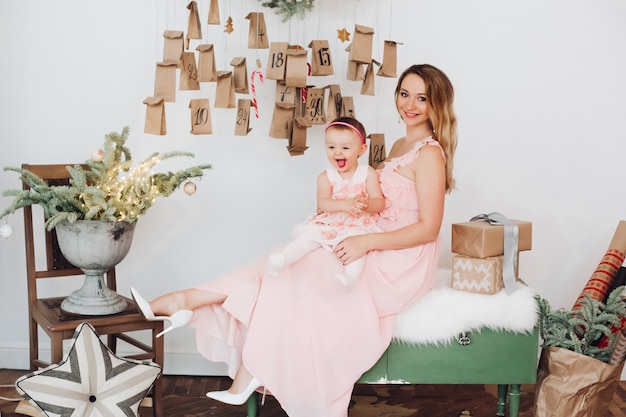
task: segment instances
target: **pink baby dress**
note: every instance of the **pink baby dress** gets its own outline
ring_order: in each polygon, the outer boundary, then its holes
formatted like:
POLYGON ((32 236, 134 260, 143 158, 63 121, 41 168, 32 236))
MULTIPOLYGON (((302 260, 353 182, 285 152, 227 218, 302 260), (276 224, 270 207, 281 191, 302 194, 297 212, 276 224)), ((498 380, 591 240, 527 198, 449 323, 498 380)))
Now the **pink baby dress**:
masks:
MULTIPOLYGON (((297 226, 294 230, 294 237, 303 238, 317 242, 332 250, 336 244, 350 236, 366 233, 373 233, 381 230, 375 225, 379 214, 373 213, 366 213, 356 216, 346 212, 334 212, 332 213, 320 213, 309 218, 303 225, 297 226)), ((332 199, 346 199, 356 197, 360 194, 366 192, 366 182, 369 165, 359 165, 351 178, 343 179, 335 168, 330 168, 325 171, 330 183, 332 192, 332 199)))

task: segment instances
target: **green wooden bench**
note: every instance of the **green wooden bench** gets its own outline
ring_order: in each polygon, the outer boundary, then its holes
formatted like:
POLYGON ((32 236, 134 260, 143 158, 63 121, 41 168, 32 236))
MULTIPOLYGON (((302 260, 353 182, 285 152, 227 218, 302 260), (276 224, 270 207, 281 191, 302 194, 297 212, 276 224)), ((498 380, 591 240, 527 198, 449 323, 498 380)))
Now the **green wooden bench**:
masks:
MULTIPOLYGON (((361 376, 357 383, 362 384, 474 384, 498 386, 498 399, 494 406, 497 416, 506 416, 507 406, 509 417, 518 417, 521 395, 521 385, 526 384, 534 385, 536 381, 539 347, 538 328, 533 328, 537 321, 536 304, 533 291, 528 286, 508 297, 505 292, 490 296, 465 293, 449 289, 449 274, 446 270, 438 272, 440 286, 434 289, 414 305, 398 316, 391 344, 375 365, 361 376), (433 330, 440 329, 449 336, 441 343, 442 333, 433 330), (443 317, 442 311, 456 311, 443 317), (429 327, 433 321, 436 327, 429 327)), ((248 417, 257 417, 258 396, 255 392, 247 401, 248 417)))
MULTIPOLYGON (((480 331, 467 334, 470 344, 462 344, 456 341, 446 345, 436 344, 414 345, 394 339, 378 362, 360 378, 357 383, 366 384, 481 384, 498 386, 498 399, 494 406, 497 416, 506 416, 506 402, 510 417, 519 417, 522 384, 535 384, 539 345, 538 329, 529 334, 481 329, 480 331)), ((258 396, 255 392, 247 402, 248 417, 256 417, 258 409, 258 396)))
POLYGON ((498 385, 497 416, 506 416, 507 396, 509 416, 518 417, 522 384, 535 384, 538 355, 538 330, 529 334, 483 329, 481 331, 468 334, 469 344, 454 342, 447 345, 430 344, 420 345, 412 345, 395 339, 379 361, 361 377, 358 383, 382 384, 489 384, 498 385))

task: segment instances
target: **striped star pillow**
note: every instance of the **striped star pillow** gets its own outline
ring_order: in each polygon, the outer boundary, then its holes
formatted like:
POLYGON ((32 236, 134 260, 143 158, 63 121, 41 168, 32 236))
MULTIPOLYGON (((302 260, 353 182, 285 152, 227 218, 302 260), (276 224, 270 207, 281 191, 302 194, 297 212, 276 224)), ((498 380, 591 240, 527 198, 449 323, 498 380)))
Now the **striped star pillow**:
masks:
POLYGON ((75 331, 74 343, 62 362, 20 377, 15 383, 17 391, 49 417, 118 416, 137 417, 140 403, 161 373, 161 368, 153 362, 133 360, 119 357, 112 353, 99 338, 95 330, 90 324, 85 322, 80 324, 75 331))

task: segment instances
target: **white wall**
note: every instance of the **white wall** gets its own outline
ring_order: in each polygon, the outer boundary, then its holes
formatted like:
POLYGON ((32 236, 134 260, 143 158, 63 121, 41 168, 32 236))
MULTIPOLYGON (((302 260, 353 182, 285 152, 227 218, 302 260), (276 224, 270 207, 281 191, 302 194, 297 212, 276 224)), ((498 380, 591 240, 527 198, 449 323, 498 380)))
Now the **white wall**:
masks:
MULTIPOLYGON (((355 98, 356 112, 370 133, 385 133, 388 145, 403 133, 391 98, 396 80, 376 77, 376 96, 360 96, 360 83, 345 80, 347 53, 335 30, 345 27, 352 33, 355 23, 375 28, 374 57, 381 62, 383 39, 398 41, 398 69, 414 63, 430 62, 447 72, 456 87, 460 139, 456 159, 458 190, 449 196, 442 233, 444 248, 450 248, 450 223, 465 221, 476 214, 494 211, 533 222, 533 250, 520 255, 520 275, 555 306, 569 309, 605 252, 626 205, 623 189, 626 121, 626 58, 623 43, 626 38, 626 3, 615 0, 438 1, 392 0, 318 1, 306 21, 295 19, 287 23, 254 0, 220 1, 221 26, 205 25, 209 0, 199 1, 205 43, 214 43, 219 70, 229 70, 232 57, 246 55, 251 70, 257 57, 266 65, 267 50, 247 50, 248 11, 264 11, 270 41, 284 41, 305 46, 313 39, 329 39, 336 75, 310 78, 309 85, 341 84, 343 94, 355 98), (228 14, 234 19, 235 32, 227 36, 222 28, 228 14)), ((234 136, 235 110, 212 108, 213 135, 190 136, 188 103, 190 98, 214 98, 215 84, 204 83, 200 91, 178 93, 176 102, 166 104, 168 136, 144 135, 145 98, 153 94, 155 63, 161 60, 163 31, 187 29, 187 1, 162 0, 58 1, 0 1, 0 142, 0 166, 17 166, 23 163, 83 162, 102 144, 104 134, 127 125, 132 129, 128 144, 137 161, 154 151, 187 150, 197 153, 195 160, 180 159, 163 164, 162 171, 207 161, 215 166, 198 184, 198 192, 190 198, 181 191, 157 203, 139 223, 133 248, 119 268, 120 293, 128 294, 129 286, 137 286, 147 297, 203 282, 254 260, 288 238, 290 229, 314 210, 314 176, 326 166, 321 125, 309 129, 306 155, 291 158, 285 148, 287 141, 268 137, 275 81, 267 80, 257 89, 261 118, 251 120, 252 131, 247 137, 234 136)), ((21 211, 8 219, 15 231, 13 238, 0 240, 0 368, 28 368, 28 337, 22 220, 21 211)), ((197 355, 192 331, 184 328, 166 339, 166 373, 205 373, 221 371, 197 355)), ((0 190, 19 187, 15 173, 0 173, 0 190)), ((451 255, 444 252, 441 267, 449 267, 451 255)), ((6 206, 10 199, 0 197, 0 207, 6 206)))

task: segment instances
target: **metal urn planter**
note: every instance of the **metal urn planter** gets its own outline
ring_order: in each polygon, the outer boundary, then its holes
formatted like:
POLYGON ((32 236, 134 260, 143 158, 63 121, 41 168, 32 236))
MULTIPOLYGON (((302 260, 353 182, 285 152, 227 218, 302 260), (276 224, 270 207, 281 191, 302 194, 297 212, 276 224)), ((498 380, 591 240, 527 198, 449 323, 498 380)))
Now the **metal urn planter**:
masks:
POLYGON ((118 294, 110 289, 105 284, 104 275, 107 270, 121 262, 129 252, 134 234, 135 224, 119 221, 79 220, 73 223, 64 222, 59 224, 55 227, 60 250, 68 261, 85 272, 84 286, 74 292, 63 301, 61 306, 63 310, 73 313, 85 315, 104 315, 113 314, 123 311, 127 305, 126 301, 118 294))

